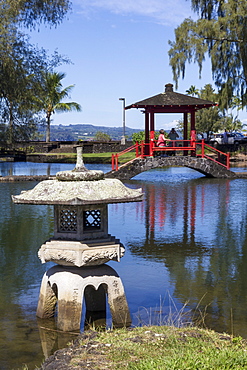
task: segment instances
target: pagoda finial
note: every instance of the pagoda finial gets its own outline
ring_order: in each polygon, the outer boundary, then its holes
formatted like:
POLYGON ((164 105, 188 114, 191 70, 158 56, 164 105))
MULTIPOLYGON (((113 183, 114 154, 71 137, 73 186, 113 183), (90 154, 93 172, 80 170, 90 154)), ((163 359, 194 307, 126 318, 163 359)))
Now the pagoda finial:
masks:
POLYGON ((73 171, 78 172, 88 171, 88 170, 85 166, 83 160, 82 150, 82 146, 77 146, 76 148, 77 154, 77 158, 76 165, 73 171))
POLYGON ((63 171, 57 172, 56 177, 57 180, 64 181, 91 181, 100 180, 104 178, 104 172, 100 170, 88 170, 85 166, 83 160, 82 150, 82 146, 76 146, 77 154, 77 158, 76 165, 74 169, 70 171, 63 171))
POLYGON ((165 92, 173 92, 173 84, 171 83, 169 83, 165 85, 165 92))

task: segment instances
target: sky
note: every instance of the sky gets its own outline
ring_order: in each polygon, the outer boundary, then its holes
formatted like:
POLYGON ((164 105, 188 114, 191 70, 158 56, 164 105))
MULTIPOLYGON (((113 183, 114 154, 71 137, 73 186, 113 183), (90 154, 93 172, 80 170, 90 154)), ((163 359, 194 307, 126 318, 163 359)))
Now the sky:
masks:
MULTIPOLYGON (((56 50, 62 55, 68 56, 72 64, 59 66, 57 71, 67 73, 62 86, 75 85, 71 92, 69 101, 75 101, 81 105, 83 111, 54 114, 52 124, 65 125, 83 123, 100 126, 121 127, 123 123, 123 102, 118 98, 125 98, 125 106, 163 92, 165 84, 174 83, 168 55, 169 46, 168 40, 174 41, 174 30, 186 17, 193 16, 190 10, 190 1, 178 0, 72 0, 72 10, 57 28, 41 27, 37 30, 30 33, 32 43, 47 50, 52 54, 56 50)), ((183 94, 193 84, 199 89, 207 83, 212 83, 210 65, 206 62, 200 80, 197 65, 189 65, 186 71, 185 78, 179 80, 178 88, 173 90, 183 94)), ((138 129, 144 129, 144 117, 140 110, 131 109, 126 111, 125 118, 126 126, 138 129)), ((169 129, 176 125, 176 121, 183 117, 178 114, 161 114, 156 116, 156 129, 169 129)))

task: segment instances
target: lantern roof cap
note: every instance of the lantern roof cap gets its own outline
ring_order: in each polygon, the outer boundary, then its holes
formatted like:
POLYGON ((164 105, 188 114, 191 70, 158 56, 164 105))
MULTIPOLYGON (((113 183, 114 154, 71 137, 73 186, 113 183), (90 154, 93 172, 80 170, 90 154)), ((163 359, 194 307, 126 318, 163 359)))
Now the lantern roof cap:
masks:
POLYGON ((89 204, 116 203, 141 201, 143 197, 142 189, 131 189, 127 187, 118 179, 106 179, 95 181, 60 181, 56 179, 54 180, 46 180, 39 183, 32 189, 27 191, 23 191, 20 195, 12 196, 13 202, 16 203, 40 204, 83 205, 89 204))
POLYGON ((77 149, 77 161, 75 169, 71 171, 64 171, 56 173, 56 179, 43 181, 36 185, 33 189, 26 191, 22 191, 20 195, 11 196, 14 203, 40 204, 67 205, 82 205, 97 204, 118 203, 140 201, 143 199, 143 194, 141 189, 131 189, 127 187, 118 179, 110 179, 104 178, 104 173, 101 171, 87 170, 83 163, 82 152, 82 148, 77 149))

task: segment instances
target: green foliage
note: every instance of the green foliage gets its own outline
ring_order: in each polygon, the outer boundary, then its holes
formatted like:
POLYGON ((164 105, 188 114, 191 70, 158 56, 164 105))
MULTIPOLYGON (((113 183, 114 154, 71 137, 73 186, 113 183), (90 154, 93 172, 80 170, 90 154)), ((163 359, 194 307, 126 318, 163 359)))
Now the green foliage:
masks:
MULTIPOLYGON (((145 133, 144 131, 140 131, 138 132, 134 132, 132 135, 132 140, 134 144, 137 142, 140 144, 141 142, 145 140, 145 133)), ((155 132, 155 138, 157 141, 159 134, 159 132, 155 132)), ((167 137, 167 135, 165 132, 165 136, 167 137)))
POLYGON ((107 134, 101 131, 97 131, 94 138, 95 138, 96 141, 102 141, 106 142, 111 141, 111 139, 110 135, 107 134))
MULTIPOLYGON (((216 107, 211 107, 207 109, 203 109, 199 110, 196 114, 196 124, 197 132, 206 133, 207 133, 208 136, 210 132, 217 132, 219 129, 224 128, 224 123, 222 113, 217 105, 216 107)), ((213 101, 217 101, 218 95, 213 88, 211 84, 206 84, 203 89, 200 90, 199 97, 206 100, 213 101)))
POLYGON ((136 132, 132 134, 132 140, 135 145, 136 142, 140 143, 145 140, 145 132, 143 131, 139 131, 141 132, 136 132))
POLYGON ((38 79, 40 69, 44 68, 43 58, 45 54, 36 52, 21 35, 18 41, 14 42, 8 53, 2 44, 0 46, 0 108, 1 122, 9 124, 9 138, 11 142, 17 139, 16 134, 18 130, 15 130, 15 126, 22 126, 24 121, 29 122, 30 116, 34 122, 31 112, 34 112, 32 102, 33 91, 36 91, 35 87, 38 79))
POLYGON ((70 92, 75 85, 71 85, 63 88, 61 80, 65 77, 64 73, 46 71, 42 74, 42 78, 41 83, 39 87, 39 91, 40 95, 36 100, 39 110, 43 110, 46 115, 46 122, 47 126, 46 131, 46 142, 50 142, 50 129, 51 117, 53 113, 58 112, 68 112, 74 110, 81 111, 81 107, 78 103, 74 102, 62 102, 63 99, 68 97, 70 92))
POLYGON ((189 89, 187 90, 186 91, 187 95, 196 96, 200 95, 199 94, 199 91, 196 87, 195 85, 191 85, 189 89))
POLYGON ((185 74, 186 63, 197 63, 200 77, 203 62, 208 55, 211 60, 212 76, 216 85, 223 94, 226 104, 229 104, 230 100, 234 93, 240 96, 245 107, 246 103, 247 71, 247 12, 247 1, 225 0, 216 1, 214 0, 191 0, 193 10, 198 13, 198 20, 186 19, 175 29, 175 42, 168 41, 171 47, 169 51, 170 63, 172 67, 174 79, 177 85, 179 77, 184 78, 185 74))
POLYGON ((6 140, 6 136, 7 126, 4 124, 0 124, 0 142, 5 142, 6 140))
MULTIPOLYGON (((212 331, 200 329, 195 327, 179 328, 167 326, 147 326, 145 327, 136 327, 131 330, 123 329, 118 329, 97 333, 97 337, 94 338, 102 350, 98 350, 96 354, 89 350, 85 351, 79 355, 75 347, 75 356, 72 357, 71 365, 76 366, 79 364, 82 358, 87 361, 94 361, 98 364, 102 364, 104 368, 124 370, 124 369, 139 370, 203 370, 216 370, 247 369, 246 342, 240 338, 235 339, 226 334, 222 335, 212 331)), ((89 336, 84 335, 78 344, 79 348, 88 347, 90 341, 89 336)))
POLYGON ((224 127, 228 132, 237 131, 242 131, 242 130, 244 126, 240 120, 236 117, 235 118, 232 114, 228 114, 230 115, 224 117, 223 121, 224 127))
POLYGON ((63 19, 71 7, 71 2, 68 0, 41 0, 43 1, 35 0, 3 0, 1 6, 1 10, 3 10, 8 18, 5 20, 10 20, 15 23, 31 29, 42 23, 51 25, 55 26, 59 24, 63 19))
MULTIPOLYGON (((220 102, 217 106, 206 109, 202 109, 196 112, 196 128, 198 133, 207 133, 208 136, 210 132, 215 132, 222 131, 225 129, 230 132, 233 131, 240 131, 244 126, 237 116, 234 117, 232 113, 233 112, 229 113, 229 109, 226 110, 224 104, 222 104, 222 93, 216 93, 211 84, 207 84, 196 94, 202 99, 216 102, 220 102)), ((232 103, 231 107, 233 108, 240 107, 241 110, 241 101, 238 97, 234 96, 231 99, 232 103)), ((192 94, 195 90, 193 85, 186 91, 192 94)))
POLYGON ((0 3, 0 36, 1 40, 0 47, 0 109, 1 123, 8 123, 8 138, 10 142, 21 139, 20 132, 24 133, 26 137, 30 136, 30 130, 32 126, 32 132, 37 122, 41 122, 42 118, 39 116, 36 104, 36 95, 40 93, 39 86, 42 72, 48 69, 53 68, 63 62, 69 61, 55 53, 49 59, 44 49, 38 49, 29 43, 29 38, 23 33, 24 27, 33 28, 40 23, 47 23, 50 25, 56 25, 60 23, 70 6, 69 0, 45 0, 41 1, 35 0, 5 0, 0 3), (27 124, 27 132, 24 131, 27 124))

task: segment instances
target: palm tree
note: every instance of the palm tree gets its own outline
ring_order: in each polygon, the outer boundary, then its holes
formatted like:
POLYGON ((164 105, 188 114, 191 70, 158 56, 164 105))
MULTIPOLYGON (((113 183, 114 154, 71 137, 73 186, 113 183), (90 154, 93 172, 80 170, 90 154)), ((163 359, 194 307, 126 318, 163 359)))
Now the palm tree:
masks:
POLYGON ((46 125, 47 123, 46 132, 46 142, 50 142, 50 128, 51 118, 52 114, 62 112, 68 112, 74 110, 81 111, 81 105, 75 102, 62 102, 63 99, 69 96, 69 93, 74 86, 75 85, 70 85, 62 89, 62 80, 65 76, 65 74, 60 72, 47 72, 42 76, 44 76, 42 90, 44 97, 41 102, 42 108, 46 114, 46 125))
POLYGON ((196 96, 196 95, 199 96, 199 90, 194 86, 196 85, 191 85, 189 89, 187 90, 186 91, 187 95, 196 96))

